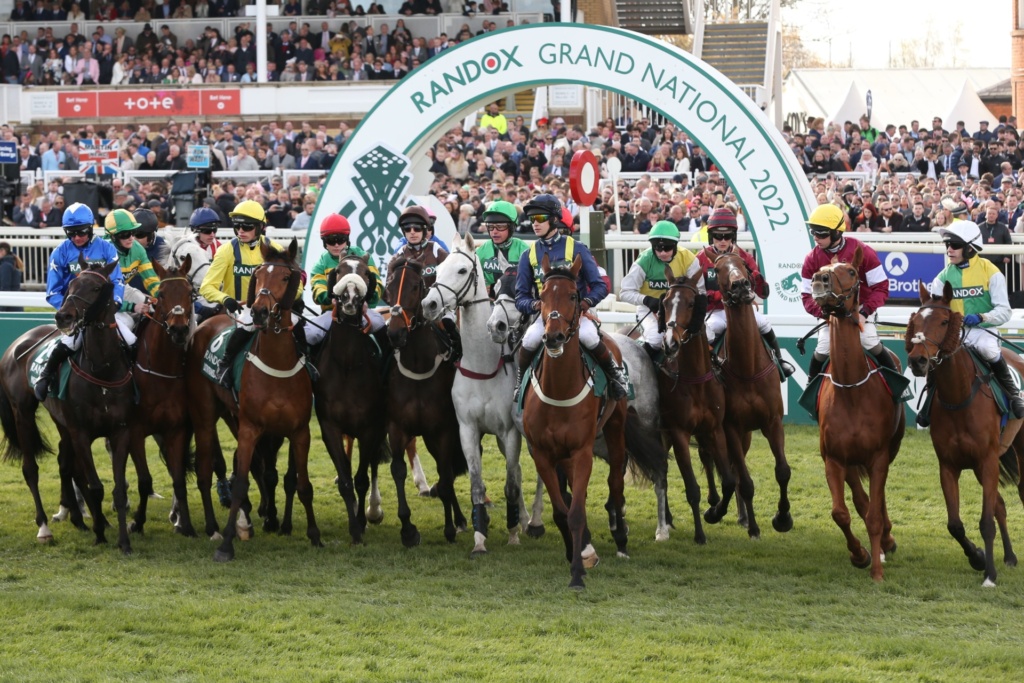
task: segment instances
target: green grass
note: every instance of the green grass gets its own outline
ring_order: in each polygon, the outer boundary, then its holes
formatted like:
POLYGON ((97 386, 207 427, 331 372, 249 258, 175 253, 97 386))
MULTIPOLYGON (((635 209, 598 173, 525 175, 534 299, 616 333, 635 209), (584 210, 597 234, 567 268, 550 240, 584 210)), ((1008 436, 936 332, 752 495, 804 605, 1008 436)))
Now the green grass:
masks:
MULTIPOLYGON (((471 534, 461 534, 453 546, 443 542, 441 503, 413 497, 413 518, 423 535, 423 545, 410 551, 400 546, 391 477, 383 479, 386 519, 368 531, 365 546, 350 546, 332 468, 315 430, 312 464, 316 511, 327 547, 314 550, 305 538, 301 507, 291 538, 258 532, 253 542, 236 543, 236 562, 225 565, 212 562, 213 543, 175 536, 166 521, 171 488, 162 464, 150 456, 158 490, 168 499, 152 501, 146 536, 133 538, 135 555, 123 558, 113 543, 101 548, 66 523, 52 525, 56 540, 48 546, 37 545, 30 497, 17 466, 0 467, 0 625, 0 680, 176 680, 429 681, 880 680, 961 681, 1016 680, 1024 664, 1024 568, 1005 568, 998 549, 999 587, 986 590, 947 531, 935 457, 927 433, 911 430, 889 476, 888 497, 899 551, 889 559, 881 586, 850 565, 842 537, 833 522, 814 428, 787 429, 795 529, 784 536, 770 529, 777 493, 766 443, 755 437, 752 459, 763 539, 751 542, 731 511, 727 522, 706 528, 710 542, 697 548, 678 472, 673 470, 670 493, 678 528, 669 542, 655 544, 653 491, 631 485, 627 489, 631 560, 616 559, 604 512, 606 465, 596 465, 588 513, 602 563, 588 573, 585 593, 568 591, 569 571, 548 507, 548 534, 515 547, 505 545, 502 466, 489 437, 485 470, 494 502, 489 556, 470 560, 471 534)), ((972 475, 963 477, 962 515, 971 537, 978 541, 979 489, 972 475)), ((54 457, 43 462, 44 500, 50 513, 58 504, 54 457)), ((1011 530, 1021 530, 1022 508, 1014 490, 1006 489, 1011 530)), ((110 503, 109 461, 97 442, 95 451, 110 503)), ((460 500, 468 507, 468 481, 458 480, 460 500)), ((523 462, 528 482, 534 475, 531 461, 523 462)), ((860 520, 854 530, 867 541, 860 520)))

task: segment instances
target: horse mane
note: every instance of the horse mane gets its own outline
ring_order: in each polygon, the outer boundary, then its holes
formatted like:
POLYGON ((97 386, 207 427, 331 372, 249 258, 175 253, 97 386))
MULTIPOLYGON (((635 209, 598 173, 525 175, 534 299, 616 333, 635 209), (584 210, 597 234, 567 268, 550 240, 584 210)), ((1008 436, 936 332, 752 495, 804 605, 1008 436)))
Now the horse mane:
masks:
MULTIPOLYGON (((83 319, 88 321, 92 321, 100 319, 108 306, 112 305, 113 299, 114 282, 113 284, 106 275, 103 275, 104 283, 101 287, 99 295, 88 308, 84 314, 83 319)), ((87 270, 101 274, 103 264, 92 264, 87 270)))
POLYGON ((549 278, 561 278, 570 280, 575 283, 577 278, 572 273, 571 266, 551 266, 547 272, 542 275, 542 283, 546 283, 549 278))

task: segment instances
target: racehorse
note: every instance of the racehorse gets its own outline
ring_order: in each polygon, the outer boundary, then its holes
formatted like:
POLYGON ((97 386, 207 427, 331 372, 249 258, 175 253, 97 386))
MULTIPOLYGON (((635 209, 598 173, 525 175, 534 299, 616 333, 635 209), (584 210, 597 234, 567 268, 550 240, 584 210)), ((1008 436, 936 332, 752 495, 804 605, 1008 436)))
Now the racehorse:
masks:
MULTIPOLYGON (((931 437, 940 466, 940 479, 947 510, 947 530, 961 546, 973 569, 984 572, 983 587, 995 587, 997 577, 994 558, 995 517, 1002 538, 1005 564, 1014 567, 1017 562, 1008 536, 1005 504, 998 490, 1002 452, 1005 476, 1009 473, 1013 451, 1007 451, 1000 443, 1000 415, 991 391, 980 376, 973 360, 962 344, 963 315, 951 308, 953 293, 951 283, 945 283, 942 296, 933 296, 922 281, 919 288, 921 306, 909 321, 905 341, 909 364, 915 376, 925 376, 935 389, 931 409, 931 437), (959 511, 959 477, 964 469, 971 469, 982 486, 982 513, 979 526, 985 549, 979 549, 967 536, 959 511)), ((1014 443, 1018 472, 1024 472, 1024 440, 1018 430, 1014 443)), ((1024 364, 1017 355, 1003 348, 1002 355, 1018 372, 1024 372, 1024 364)))
MULTIPOLYGON (((0 400, 0 416, 6 440, 5 459, 21 458, 23 474, 36 504, 37 539, 42 542, 52 540, 38 490, 38 458, 48 447, 36 423, 37 401, 28 380, 28 367, 34 348, 58 330, 69 336, 82 335, 81 348, 72 359, 65 400, 50 397, 44 402, 57 428, 60 439, 58 457, 61 476, 62 501, 74 501, 73 479, 82 490, 92 518, 96 544, 105 543, 106 519, 102 513, 103 485, 97 474, 91 451, 92 442, 101 436, 109 439, 113 457, 114 502, 119 524, 118 545, 125 554, 131 553, 127 519, 127 487, 125 474, 134 397, 130 364, 119 337, 114 317, 119 307, 113 298, 113 284, 109 278, 118 263, 88 265, 80 256, 80 273, 70 283, 62 306, 55 314, 56 326, 39 326, 19 337, 7 350, 0 361, 0 380, 4 388, 0 400)), ((84 528, 79 506, 71 503, 71 520, 76 527, 84 528)))
POLYGON ((724 498, 717 502, 717 510, 706 514, 720 518, 724 514, 735 486, 727 460, 727 450, 723 424, 726 405, 723 386, 714 373, 704 325, 704 315, 697 304, 699 292, 697 285, 703 273, 697 273, 691 278, 675 278, 667 266, 665 270, 669 286, 659 312, 659 325, 664 337, 665 364, 658 376, 662 430, 668 435, 684 482, 687 499, 693 512, 695 543, 706 543, 700 512, 700 487, 694 474, 690 453, 690 436, 695 435, 702 451, 718 460, 707 463, 706 467, 717 467, 722 477, 724 498))
MULTIPOLYGON (((744 459, 751 443, 751 430, 758 429, 766 437, 775 459, 775 476, 780 488, 778 511, 771 523, 777 532, 788 532, 792 527, 788 489, 791 471, 785 455, 785 437, 782 424, 783 406, 777 368, 759 333, 752 305, 755 297, 746 265, 738 254, 726 253, 717 257, 714 263, 726 313, 727 329, 722 353, 723 381, 725 386, 726 416, 724 426, 730 462, 738 482, 738 506, 742 504, 747 514, 748 533, 751 538, 759 538, 760 532, 753 510, 754 484, 744 459)), ((716 506, 705 520, 713 524, 721 519, 717 512, 722 506, 716 506)))
POLYGON ((519 544, 520 524, 526 525, 526 511, 522 489, 522 474, 520 465, 521 435, 512 418, 512 397, 515 381, 515 372, 511 356, 503 355, 502 347, 489 341, 486 326, 490 311, 490 301, 482 267, 476 254, 473 239, 468 233, 464 239, 456 235, 449 257, 437 267, 435 282, 422 303, 427 320, 437 321, 447 311, 460 310, 460 328, 464 350, 463 358, 456 366, 452 397, 458 419, 462 451, 466 457, 471 483, 474 541, 473 556, 486 553, 489 518, 486 507, 486 489, 482 474, 481 439, 484 434, 495 434, 500 451, 506 458, 506 519, 510 545, 519 544))
POLYGON ((148 435, 155 436, 173 482, 174 498, 174 528, 176 532, 189 537, 196 535, 191 520, 187 499, 186 476, 190 466, 189 450, 192 432, 185 385, 185 367, 186 345, 195 326, 193 311, 193 287, 187 275, 191 266, 191 257, 185 256, 180 266, 167 271, 155 261, 152 266, 160 279, 160 287, 151 312, 140 322, 133 373, 140 400, 132 422, 129 450, 139 478, 139 506, 135 514, 133 531, 142 533, 146 518, 147 502, 153 488, 146 461, 145 440, 148 435))
MULTIPOLYGON (((543 353, 535 375, 524 391, 523 426, 538 471, 546 486, 554 511, 554 520, 562 535, 571 569, 570 588, 583 589, 585 571, 583 553, 587 531, 586 510, 587 491, 592 470, 595 434, 600 431, 604 433, 609 459, 609 498, 606 504, 610 529, 620 557, 627 557, 628 532, 624 517, 624 475, 627 441, 631 442, 634 459, 641 472, 654 479, 649 473, 658 470, 649 440, 645 443, 635 413, 628 412, 626 400, 613 401, 594 395, 582 355, 578 333, 580 316, 584 315, 576 282, 583 261, 577 256, 570 267, 552 267, 546 254, 541 262, 542 282, 540 314, 545 324, 543 353), (559 478, 560 472, 571 491, 571 496, 559 478)), ((614 341, 605 340, 617 361, 621 362, 621 355, 614 341)))
MULTIPOLYGON (((415 436, 422 436, 426 447, 435 459, 438 473, 437 494, 443 503, 445 517, 444 534, 447 542, 454 542, 458 528, 465 528, 466 522, 455 495, 454 477, 467 471, 466 461, 458 438, 459 426, 451 394, 455 371, 454 364, 445 361, 445 351, 434 325, 425 321, 421 304, 426 293, 422 275, 422 263, 399 256, 388 268, 386 300, 392 305, 387 334, 395 350, 394 361, 388 370, 387 421, 388 440, 393 450, 402 448, 415 436)), ((411 512, 405 494, 406 465, 403 457, 392 457, 391 468, 397 490, 399 519, 402 525, 400 533, 403 546, 412 547, 420 542, 420 534, 411 521, 411 512)))
POLYGON ((892 392, 878 367, 868 363, 860 342, 859 313, 859 275, 863 254, 858 245, 852 263, 835 262, 822 268, 812 278, 812 294, 815 301, 827 315, 830 334, 829 373, 824 374, 818 401, 819 442, 832 502, 832 518, 845 536, 852 564, 860 569, 870 566, 872 580, 882 581, 884 558, 896 551, 896 542, 891 533, 892 525, 887 511, 885 486, 891 462, 897 457, 904 434, 905 418, 902 400, 892 401, 892 392), (850 529, 851 516, 845 501, 844 481, 849 487, 856 510, 866 524, 870 543, 870 554, 850 529), (866 494, 862 483, 865 477, 870 483, 870 492, 866 494))
MULTIPOLYGON (((320 379, 314 388, 315 406, 323 441, 338 471, 338 486, 349 516, 349 531, 354 543, 360 543, 367 524, 366 497, 370 484, 367 469, 372 466, 374 478, 385 447, 386 427, 386 393, 382 369, 384 349, 375 349, 376 343, 370 333, 370 323, 363 313, 364 304, 377 288, 368 267, 368 257, 348 256, 342 260, 327 282, 334 296, 334 314, 318 360, 320 379), (345 435, 359 439, 360 462, 355 481, 355 498, 350 455, 352 448, 345 448, 345 435)), ((370 500, 374 510, 379 510, 379 501, 370 500)), ((374 513, 372 520, 379 521, 381 517, 374 513)))
MULTIPOLYGON (((298 355, 291 332, 291 310, 301 279, 301 271, 295 263, 297 243, 294 239, 284 253, 265 243, 261 244, 263 262, 251 275, 247 302, 252 314, 252 324, 258 330, 241 374, 241 388, 236 406, 229 391, 210 382, 201 375, 203 356, 213 336, 231 322, 227 317, 213 317, 197 329, 187 365, 191 415, 196 433, 197 477, 207 514, 208 530, 212 514, 209 498, 211 456, 216 435, 216 421, 225 408, 237 416, 237 466, 228 521, 222 534, 223 540, 213 556, 216 561, 230 561, 234 556, 233 538, 238 535, 245 540, 249 527, 246 512, 250 467, 259 481, 260 475, 255 468, 263 458, 253 458, 262 437, 289 438, 289 462, 295 462, 297 494, 307 513, 307 536, 315 547, 322 545, 312 506, 313 492, 308 476, 307 463, 310 440, 309 424, 312 411, 312 384, 304 368, 304 358, 298 355)), ((285 476, 286 494, 291 481, 285 476)))

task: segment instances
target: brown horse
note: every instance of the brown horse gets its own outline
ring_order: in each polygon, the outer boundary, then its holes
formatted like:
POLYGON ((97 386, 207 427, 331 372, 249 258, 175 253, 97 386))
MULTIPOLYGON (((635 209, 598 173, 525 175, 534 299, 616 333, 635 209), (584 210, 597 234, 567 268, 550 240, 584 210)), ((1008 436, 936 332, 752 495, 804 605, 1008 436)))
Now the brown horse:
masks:
POLYGON ((905 415, 902 401, 894 401, 879 368, 869 363, 860 344, 859 312, 859 270, 864 255, 858 245, 852 264, 836 262, 819 270, 813 277, 812 290, 814 300, 828 316, 830 336, 830 373, 824 374, 819 400, 820 451, 825 464, 825 472, 832 499, 832 517, 846 538, 852 564, 860 569, 870 565, 872 580, 882 581, 884 557, 896 550, 896 542, 891 533, 892 525, 887 511, 885 488, 890 464, 898 454, 905 428, 905 415), (870 554, 850 529, 851 516, 845 501, 844 481, 849 485, 855 508, 866 524, 870 543, 870 554), (861 481, 862 477, 870 481, 870 495, 866 494, 861 481))
POLYGON ((146 460, 145 443, 146 436, 155 436, 173 482, 175 531, 186 536, 196 536, 188 508, 186 486, 191 432, 185 383, 185 365, 186 345, 193 327, 193 287, 187 276, 192 258, 186 255, 180 267, 165 270, 155 261, 153 267, 162 282, 151 312, 140 322, 133 372, 140 400, 132 423, 129 450, 139 478, 139 504, 131 531, 142 533, 146 519, 148 498, 154 489, 146 460))
MULTIPOLYGON (((459 438, 459 423, 452 400, 452 384, 455 380, 455 365, 446 360, 446 350, 435 327, 423 317, 423 298, 428 294, 423 279, 423 263, 398 256, 388 268, 388 279, 385 297, 391 305, 391 317, 388 321, 388 338, 395 350, 395 359, 388 371, 387 423, 388 439, 392 449, 403 448, 414 436, 420 436, 437 465, 437 494, 444 506, 444 537, 450 544, 455 541, 456 529, 465 529, 466 521, 455 495, 455 477, 468 471, 459 438)), ((391 474, 394 478, 398 500, 398 517, 402 523, 401 536, 403 545, 410 548, 420 543, 420 534, 411 520, 412 514, 405 496, 406 461, 400 456, 391 459, 391 474)))
MULTIPOLYGON (((1001 443, 1000 416, 991 392, 980 376, 973 360, 962 344, 963 315, 950 307, 953 297, 952 285, 946 282, 941 296, 932 296, 923 282, 920 286, 921 307, 909 321, 905 340, 909 366, 917 377, 926 376, 935 393, 931 407, 931 438, 939 461, 940 479, 947 510, 947 529, 961 546, 973 569, 985 572, 984 587, 995 586, 997 577, 994 559, 995 518, 1002 537, 1005 565, 1014 567, 1017 562, 1008 536, 1005 504, 998 490, 1000 477, 1000 453, 1005 460, 1013 457, 1013 450, 1008 451, 1001 443), (959 511, 959 476, 968 469, 973 471, 982 487, 982 513, 979 527, 985 546, 980 550, 967 536, 959 511)), ((1018 472, 1024 472, 1024 439, 1018 430, 1014 442, 1018 472)), ((1003 348, 1002 355, 1018 372, 1024 372, 1024 364, 1016 355, 1003 348)))
POLYGON ((375 293, 368 265, 368 256, 350 256, 343 259, 327 281, 334 298, 334 316, 318 360, 320 379, 314 388, 316 412, 324 442, 337 470, 339 491, 345 503, 349 519, 349 530, 353 543, 360 543, 367 524, 366 498, 370 483, 367 470, 371 467, 375 478, 385 446, 386 430, 386 390, 382 369, 385 349, 378 350, 370 331, 370 323, 363 311, 364 303, 375 293), (353 488, 351 457, 352 449, 350 438, 346 447, 346 435, 359 439, 360 461, 353 488), (340 273, 340 283, 335 284, 335 273, 340 273))
MULTIPOLYGON (((75 501, 71 480, 79 483, 92 516, 96 544, 105 543, 107 521, 102 512, 103 485, 97 474, 91 451, 92 441, 103 436, 110 440, 115 483, 114 502, 119 524, 118 545, 126 555, 131 553, 127 520, 127 485, 125 475, 134 397, 130 365, 119 338, 114 316, 119 308, 113 297, 114 284, 108 279, 118 263, 88 265, 80 256, 80 274, 70 282, 62 305, 55 315, 56 326, 42 326, 25 333, 10 346, 0 360, 0 380, 4 388, 0 400, 0 416, 6 440, 5 459, 21 457, 23 474, 35 501, 39 541, 45 542, 51 539, 38 489, 38 456, 48 449, 36 422, 37 401, 28 382, 28 366, 33 349, 58 330, 70 336, 82 335, 81 350, 72 357, 66 400, 47 398, 45 405, 57 428, 60 438, 58 459, 61 476, 62 501, 75 501)), ((71 518, 76 527, 84 528, 78 504, 71 504, 71 518)))
POLYGON ((705 466, 716 467, 722 476, 724 497, 717 504, 717 518, 723 516, 735 487, 727 459, 727 448, 723 425, 726 404, 723 385, 714 374, 704 323, 703 307, 697 285, 703 273, 698 272, 691 278, 674 278, 669 267, 665 268, 669 287, 659 311, 659 325, 664 335, 665 365, 658 375, 662 429, 669 437, 685 486, 687 500, 693 510, 695 542, 702 545, 706 542, 700 514, 700 487, 695 477, 690 456, 690 436, 695 435, 702 452, 713 456, 715 460, 705 466))
MULTIPOLYGON (((752 306, 755 297, 746 265, 738 254, 727 253, 719 256, 714 264, 726 313, 727 329, 722 358, 726 403, 725 432, 730 461, 738 481, 738 506, 742 504, 747 514, 747 527, 750 538, 758 538, 760 534, 753 507, 754 485, 745 461, 753 430, 760 430, 768 441, 776 462, 775 476, 780 488, 778 511, 771 523, 777 532, 788 532, 792 527, 788 489, 791 471, 785 455, 785 437, 783 429, 783 405, 777 368, 760 335, 752 306)), ((713 524, 722 518, 713 514, 705 520, 713 524)), ((717 507, 708 513, 716 513, 717 507)))

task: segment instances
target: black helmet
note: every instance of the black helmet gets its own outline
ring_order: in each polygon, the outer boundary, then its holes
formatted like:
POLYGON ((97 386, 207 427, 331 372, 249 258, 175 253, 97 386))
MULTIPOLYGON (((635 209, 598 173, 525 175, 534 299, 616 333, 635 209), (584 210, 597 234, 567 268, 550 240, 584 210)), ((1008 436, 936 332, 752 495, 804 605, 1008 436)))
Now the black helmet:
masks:
POLYGON ((553 223, 560 220, 562 208, 561 202, 554 196, 550 194, 539 194, 524 205, 524 213, 527 217, 544 214, 550 215, 553 223))
POLYGON ((149 209, 138 209, 132 213, 139 226, 136 230, 137 232, 154 233, 158 230, 158 221, 154 212, 149 209))

